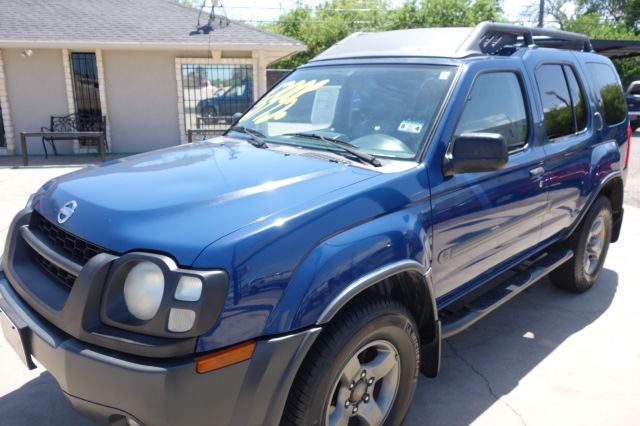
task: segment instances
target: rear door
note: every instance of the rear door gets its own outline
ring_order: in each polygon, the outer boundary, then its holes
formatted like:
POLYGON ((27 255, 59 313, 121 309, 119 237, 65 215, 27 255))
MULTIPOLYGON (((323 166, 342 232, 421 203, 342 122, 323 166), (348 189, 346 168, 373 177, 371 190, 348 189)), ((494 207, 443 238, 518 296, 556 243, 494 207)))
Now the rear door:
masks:
MULTIPOLYGON (((557 54, 554 60, 546 59, 537 63, 532 71, 536 81, 538 98, 543 112, 544 138, 544 146, 547 157, 543 166, 545 171, 545 187, 549 190, 548 207, 541 230, 541 241, 545 243, 557 238, 574 224, 589 199, 595 152, 603 140, 594 123, 603 120, 594 103, 589 101, 585 75, 571 52, 562 52, 557 54)), ((616 120, 624 120, 621 113, 616 120)), ((620 90, 620 102, 624 101, 620 90)))
POLYGON ((449 147, 455 136, 465 132, 480 132, 501 133, 508 142, 510 154, 507 165, 499 171, 480 173, 462 173, 451 176, 431 175, 434 232, 433 243, 435 264, 432 272, 438 296, 447 295, 441 303, 446 303, 505 267, 509 260, 516 259, 538 243, 540 226, 546 206, 546 194, 542 184, 543 177, 540 171, 544 158, 543 149, 535 142, 531 107, 525 90, 530 84, 518 62, 511 60, 508 67, 496 69, 497 64, 489 68, 481 63, 472 64, 470 69, 479 68, 476 72, 468 71, 461 90, 465 90, 466 98, 458 113, 455 129, 447 140, 449 147))

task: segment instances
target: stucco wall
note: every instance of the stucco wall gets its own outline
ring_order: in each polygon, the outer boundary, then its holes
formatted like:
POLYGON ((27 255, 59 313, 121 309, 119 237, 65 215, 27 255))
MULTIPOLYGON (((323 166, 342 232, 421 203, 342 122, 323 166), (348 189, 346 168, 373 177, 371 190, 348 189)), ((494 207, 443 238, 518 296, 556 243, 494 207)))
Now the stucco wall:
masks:
POLYGON ((175 58, 181 56, 195 57, 206 56, 206 51, 201 54, 180 52, 158 51, 115 51, 103 50, 103 57, 106 94, 111 135, 111 152, 127 153, 144 151, 176 145, 180 143, 178 119, 178 99, 175 69, 175 58))
MULTIPOLYGON (((7 135, 7 138, 14 136, 16 153, 20 153, 19 131, 40 131, 40 127, 49 125, 51 115, 69 115, 66 92, 61 50, 52 49, 34 49, 32 56, 23 58, 21 49, 3 49, 4 67, 7 90, 14 135, 7 135)), ((35 138, 28 143, 28 153, 42 153, 42 144, 35 138)), ((59 153, 71 153, 73 149, 71 142, 62 141, 56 144, 59 153)))

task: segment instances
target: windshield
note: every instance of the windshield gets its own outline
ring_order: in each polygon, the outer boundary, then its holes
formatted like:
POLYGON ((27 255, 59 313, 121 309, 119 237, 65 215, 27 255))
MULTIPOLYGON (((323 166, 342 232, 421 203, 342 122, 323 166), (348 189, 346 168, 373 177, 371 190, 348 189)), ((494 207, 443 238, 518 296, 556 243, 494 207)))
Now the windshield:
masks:
POLYGON ((236 125, 261 133, 267 141, 329 150, 339 150, 336 146, 324 143, 320 140, 303 136, 309 134, 348 143, 360 151, 377 156, 401 159, 410 159, 414 158, 433 122, 434 117, 452 81, 455 69, 451 66, 423 65, 350 65, 346 66, 324 66, 299 69, 283 80, 245 114, 236 125))

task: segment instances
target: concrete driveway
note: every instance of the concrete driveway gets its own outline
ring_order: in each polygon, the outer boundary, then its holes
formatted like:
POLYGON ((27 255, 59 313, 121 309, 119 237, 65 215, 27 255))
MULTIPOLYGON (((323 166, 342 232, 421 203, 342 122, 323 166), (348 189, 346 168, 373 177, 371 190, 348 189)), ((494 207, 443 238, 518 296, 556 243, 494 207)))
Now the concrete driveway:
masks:
MULTIPOLYGON (((640 323, 640 273, 634 264, 640 244, 640 140, 635 138, 632 163, 636 166, 627 185, 625 220, 621 240, 612 246, 601 279, 591 291, 581 295, 572 295, 558 290, 545 279, 467 331, 445 342, 442 372, 436 380, 421 378, 413 405, 405 424, 409 426, 518 425, 634 425, 640 422, 640 345, 637 328, 640 323)), ((86 425, 91 424, 73 412, 52 377, 42 367, 29 373, 18 360, 4 340, 0 337, 0 425, 86 425)), ((10 219, 25 203, 29 194, 49 178, 74 169, 0 169, 0 236, 3 242, 10 219)))

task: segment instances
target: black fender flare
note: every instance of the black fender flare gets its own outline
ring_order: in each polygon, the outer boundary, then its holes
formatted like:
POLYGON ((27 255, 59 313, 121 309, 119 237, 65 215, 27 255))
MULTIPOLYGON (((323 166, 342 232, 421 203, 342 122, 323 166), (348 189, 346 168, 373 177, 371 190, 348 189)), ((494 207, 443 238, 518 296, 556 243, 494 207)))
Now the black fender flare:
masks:
POLYGON ((439 371, 441 354, 441 325, 439 320, 435 294, 431 277, 431 268, 424 265, 414 260, 402 260, 385 265, 370 272, 353 281, 342 290, 324 309, 316 321, 316 326, 322 326, 330 321, 355 297, 376 284, 386 279, 403 272, 418 272, 422 278, 422 282, 425 287, 425 298, 422 318, 415 318, 420 328, 427 327, 429 331, 425 334, 431 336, 430 341, 421 342, 422 359, 421 364, 421 371, 429 377, 435 377, 439 371))

